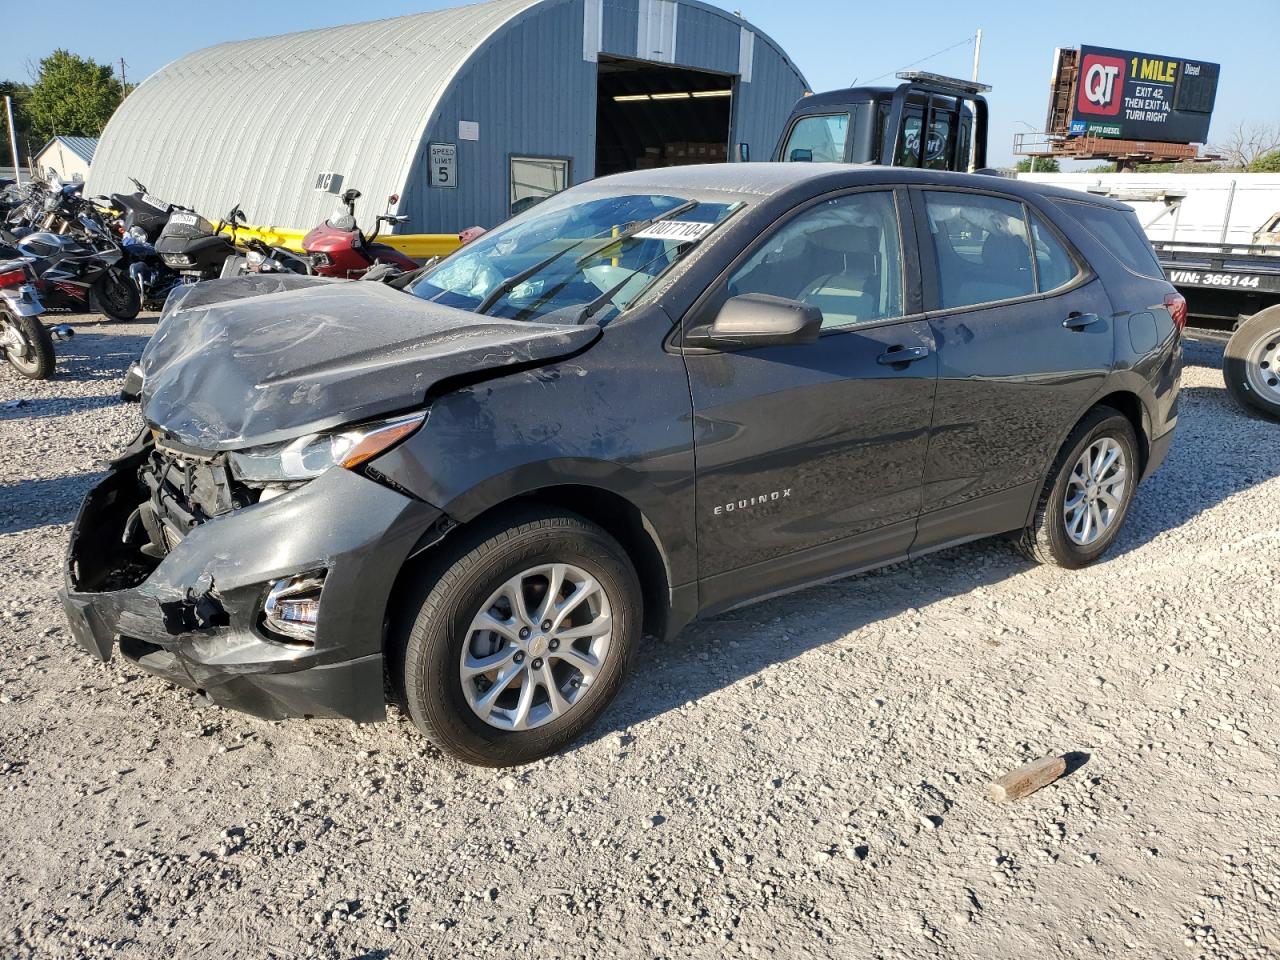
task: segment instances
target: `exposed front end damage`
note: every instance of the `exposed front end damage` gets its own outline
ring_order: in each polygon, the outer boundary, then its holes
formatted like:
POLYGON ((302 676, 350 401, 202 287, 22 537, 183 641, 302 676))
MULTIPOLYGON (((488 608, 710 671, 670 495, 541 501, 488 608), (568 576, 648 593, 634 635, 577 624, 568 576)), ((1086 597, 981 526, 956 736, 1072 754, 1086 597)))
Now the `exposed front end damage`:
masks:
POLYGON ((236 479, 222 454, 193 450, 146 433, 140 436, 85 498, 72 533, 61 596, 75 639, 86 650, 106 662, 115 650, 148 671, 205 694, 213 702, 272 719, 294 716, 344 717, 362 722, 385 716, 382 641, 388 603, 397 574, 414 547, 444 518, 435 508, 354 471, 335 467, 302 484, 253 487, 236 479), (289 611, 302 611, 307 629, 295 629, 289 611))

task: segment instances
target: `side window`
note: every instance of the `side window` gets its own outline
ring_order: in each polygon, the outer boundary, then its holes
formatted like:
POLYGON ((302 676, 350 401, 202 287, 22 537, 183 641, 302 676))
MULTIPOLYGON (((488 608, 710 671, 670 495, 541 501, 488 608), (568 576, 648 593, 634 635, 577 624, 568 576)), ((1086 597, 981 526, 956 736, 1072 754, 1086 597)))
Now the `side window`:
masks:
POLYGON ((774 232, 729 279, 729 296, 762 293, 804 302, 821 308, 824 328, 877 321, 902 316, 903 295, 900 236, 896 205, 891 191, 879 191, 841 196, 807 209, 774 232))
POLYGON ((1039 292, 1049 292, 1064 286, 1073 280, 1078 273, 1079 269, 1072 256, 1053 232, 1043 222, 1039 216, 1032 213, 1032 233, 1037 272, 1039 292))
POLYGON ((929 227, 938 271, 940 307, 944 309, 982 304, 1034 294, 1035 286, 1024 206, 1016 201, 990 196, 927 190, 924 195, 929 227))
POLYGON ((849 114, 834 114, 832 115, 805 117, 796 122, 781 158, 788 162, 843 162, 850 120, 849 114))
POLYGON ((1056 201, 1066 209, 1098 240, 1127 267, 1140 275, 1152 278, 1164 278, 1164 273, 1133 211, 1074 201, 1056 201))

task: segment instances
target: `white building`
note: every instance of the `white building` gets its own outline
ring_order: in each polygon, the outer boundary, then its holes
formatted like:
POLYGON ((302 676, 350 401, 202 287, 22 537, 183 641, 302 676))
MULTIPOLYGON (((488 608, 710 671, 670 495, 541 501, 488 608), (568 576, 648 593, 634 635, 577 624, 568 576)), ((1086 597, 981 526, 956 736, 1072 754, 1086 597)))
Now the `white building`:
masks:
POLYGON ((55 176, 65 182, 87 180, 90 168, 98 142, 97 138, 73 136, 55 136, 36 153, 32 160, 32 167, 38 177, 45 179, 55 176))

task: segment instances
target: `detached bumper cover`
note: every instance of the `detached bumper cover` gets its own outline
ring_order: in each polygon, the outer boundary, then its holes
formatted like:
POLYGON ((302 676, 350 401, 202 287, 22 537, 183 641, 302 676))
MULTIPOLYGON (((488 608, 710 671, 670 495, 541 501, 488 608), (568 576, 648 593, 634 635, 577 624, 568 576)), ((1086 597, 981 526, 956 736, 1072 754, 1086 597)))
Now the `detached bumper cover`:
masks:
POLYGON ((369 722, 385 717, 382 641, 387 605, 397 575, 414 546, 442 516, 438 510, 349 471, 334 469, 286 495, 208 521, 193 529, 152 571, 122 549, 123 519, 136 496, 136 460, 126 457, 86 496, 73 530, 60 597, 77 644, 101 660, 109 660, 115 648, 145 669, 183 686, 202 691, 211 701, 269 719, 297 716, 340 717, 369 722), (271 581, 311 571, 326 572, 314 646, 278 642, 261 631, 261 607, 271 581))

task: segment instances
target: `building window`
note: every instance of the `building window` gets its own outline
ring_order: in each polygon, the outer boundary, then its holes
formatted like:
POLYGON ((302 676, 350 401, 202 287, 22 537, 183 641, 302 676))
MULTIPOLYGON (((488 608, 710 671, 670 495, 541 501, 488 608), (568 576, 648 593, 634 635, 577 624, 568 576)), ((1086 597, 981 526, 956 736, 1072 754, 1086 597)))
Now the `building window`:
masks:
POLYGON ((509 211, 512 216, 521 213, 545 199, 565 189, 568 185, 570 170, 570 161, 566 158, 523 156, 511 156, 509 178, 510 186, 509 211))

